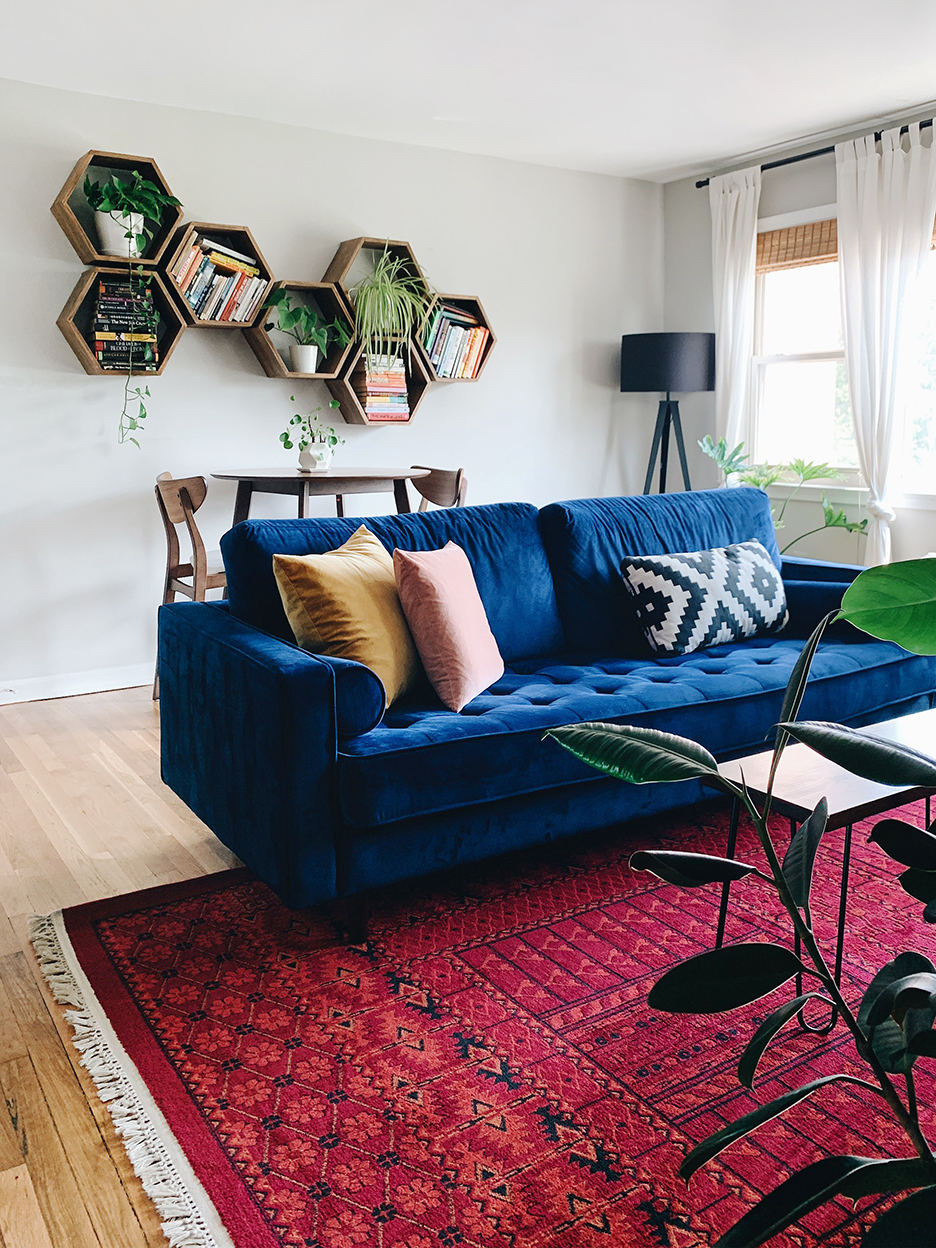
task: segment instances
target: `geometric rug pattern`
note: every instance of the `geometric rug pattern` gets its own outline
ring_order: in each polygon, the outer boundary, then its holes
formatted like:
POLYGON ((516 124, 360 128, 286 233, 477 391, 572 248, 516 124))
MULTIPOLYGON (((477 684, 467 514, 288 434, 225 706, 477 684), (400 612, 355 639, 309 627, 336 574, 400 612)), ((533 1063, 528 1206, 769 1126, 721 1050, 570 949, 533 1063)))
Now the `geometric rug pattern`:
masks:
MULTIPOLYGON (((703 1019, 655 1014, 646 1005, 647 990, 666 968, 713 945, 718 887, 682 891, 626 866, 637 847, 724 851, 728 808, 718 801, 583 841, 567 842, 378 894, 367 945, 342 944, 336 916, 323 909, 291 913, 245 870, 67 910, 65 923, 84 972, 239 1248, 692 1248, 707 1244, 795 1169, 829 1152, 902 1156, 908 1151, 871 1096, 850 1085, 832 1085, 718 1156, 685 1187, 675 1170, 694 1142, 782 1091, 843 1068, 858 1074, 843 1027, 821 1040, 788 1028, 761 1061, 761 1084, 750 1094, 733 1076, 741 1049, 765 1014, 793 993, 789 984, 750 1008, 703 1019)), ((936 957, 934 931, 893 881, 897 872, 856 826, 843 991, 856 1002, 877 966, 905 947, 936 957)), ((840 1201, 816 1211, 775 1244, 857 1246, 868 1203, 840 1201)), ((734 885, 728 940, 789 940, 786 924, 764 885, 734 885)), ((821 941, 833 935, 842 834, 832 832, 821 845, 812 910, 821 941)), ((918 1063, 920 1103, 933 1104, 932 1079, 918 1063)), ((743 829, 737 856, 761 860, 743 829)))

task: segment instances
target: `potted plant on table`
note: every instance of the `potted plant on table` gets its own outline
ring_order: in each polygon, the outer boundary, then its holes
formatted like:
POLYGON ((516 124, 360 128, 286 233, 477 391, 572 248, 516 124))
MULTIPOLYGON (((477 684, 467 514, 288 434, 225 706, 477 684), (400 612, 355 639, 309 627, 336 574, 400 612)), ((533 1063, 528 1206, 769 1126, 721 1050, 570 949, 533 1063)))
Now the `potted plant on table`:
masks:
POLYGON ((265 324, 264 328, 267 332, 276 328, 294 339, 294 343, 289 348, 291 370, 298 373, 314 374, 317 370, 318 355, 327 356, 331 344, 336 342, 343 348, 352 340, 345 323, 339 317, 329 323, 325 322, 316 308, 302 302, 293 306, 287 289, 283 288, 274 291, 264 305, 264 309, 276 309, 278 321, 265 324))
MULTIPOLYGON (((305 414, 296 413, 290 418, 286 430, 278 437, 285 449, 290 450, 298 446, 300 471, 324 471, 329 468, 336 448, 346 441, 336 433, 334 427, 324 425, 317 414, 323 409, 319 407, 305 414)), ((338 400, 331 400, 327 406, 332 410, 340 407, 338 400)), ((290 396, 291 402, 295 402, 295 396, 290 396)))
POLYGON ((131 260, 141 258, 160 223, 164 209, 171 206, 181 206, 178 199, 168 193, 133 169, 128 182, 114 173, 107 181, 95 183, 86 175, 83 190, 89 205, 94 211, 100 249, 103 254, 131 260))
MULTIPOLYGON (((933 1136, 933 1105, 916 1097, 913 1065, 936 1057, 936 965, 916 950, 902 951, 881 967, 858 1002, 848 1002, 816 937, 810 907, 812 876, 825 870, 818 853, 828 819, 824 797, 793 837, 781 861, 768 821, 777 764, 791 736, 858 777, 894 787, 936 789, 936 761, 902 744, 829 722, 796 722, 813 659, 825 629, 836 617, 918 654, 936 654, 936 559, 930 558, 865 569, 845 592, 840 609, 822 619, 797 659, 784 695, 764 804, 758 808, 747 789, 720 775, 715 758, 697 742, 653 729, 617 724, 587 723, 551 729, 547 734, 583 761, 616 778, 636 784, 699 779, 730 794, 748 811, 765 860, 758 864, 703 854, 664 850, 638 851, 629 863, 681 888, 756 879, 774 889, 790 921, 795 945, 753 942, 718 947, 674 966, 655 983, 647 1002, 657 1012, 712 1015, 754 1003, 795 977, 808 976, 812 987, 770 1012, 748 1042, 738 1065, 738 1081, 752 1090, 758 1064, 777 1034, 813 1000, 825 1002, 844 1020, 868 1079, 842 1073, 823 1075, 763 1105, 715 1132, 689 1152, 678 1171, 685 1181, 721 1151, 828 1085, 840 1081, 878 1097, 904 1134, 908 1155, 899 1157, 826 1156, 791 1174, 721 1237, 714 1248, 756 1248, 830 1200, 899 1193, 899 1199, 879 1216, 862 1239, 863 1248, 909 1248, 932 1243, 936 1214, 936 1154, 926 1132, 933 1136)), ((936 823, 925 829, 890 817, 877 824, 871 839, 886 856, 902 866, 899 887, 926 906, 921 918, 936 924, 936 823)))

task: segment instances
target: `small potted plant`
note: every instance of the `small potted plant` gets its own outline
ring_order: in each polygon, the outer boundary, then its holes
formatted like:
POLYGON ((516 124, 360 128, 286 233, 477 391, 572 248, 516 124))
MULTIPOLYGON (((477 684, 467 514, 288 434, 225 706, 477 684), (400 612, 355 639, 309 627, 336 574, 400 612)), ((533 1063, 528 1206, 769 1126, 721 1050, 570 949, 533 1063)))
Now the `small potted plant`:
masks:
POLYGON ((343 349, 352 340, 347 325, 337 318, 329 324, 325 322, 315 307, 302 303, 293 306, 287 289, 281 288, 273 292, 263 307, 277 310, 277 323, 269 322, 264 327, 268 332, 275 328, 295 339, 289 350, 291 371, 304 374, 314 374, 317 370, 319 353, 325 358, 332 343, 338 342, 343 349))
MULTIPOLYGON (((329 469, 336 447, 346 441, 336 433, 334 427, 323 425, 317 414, 323 409, 319 407, 305 414, 295 413, 290 419, 286 429, 278 438, 287 451, 298 446, 300 471, 324 471, 329 469)), ((328 409, 337 409, 340 405, 337 400, 329 400, 328 409)), ((290 396, 291 402, 295 403, 295 396, 290 396)))
POLYGON ((435 302, 436 296, 419 274, 412 272, 410 262, 406 257, 391 255, 388 244, 375 261, 373 271, 356 283, 351 292, 355 313, 355 336, 364 346, 367 371, 378 371, 378 361, 396 354, 403 347, 408 347, 414 334, 424 322, 435 302))
POLYGON ((132 170, 129 182, 113 174, 107 181, 95 183, 87 175, 82 188, 90 206, 94 211, 101 254, 130 259, 140 258, 153 237, 154 228, 158 228, 165 207, 180 206, 180 201, 140 174, 137 170, 132 170))

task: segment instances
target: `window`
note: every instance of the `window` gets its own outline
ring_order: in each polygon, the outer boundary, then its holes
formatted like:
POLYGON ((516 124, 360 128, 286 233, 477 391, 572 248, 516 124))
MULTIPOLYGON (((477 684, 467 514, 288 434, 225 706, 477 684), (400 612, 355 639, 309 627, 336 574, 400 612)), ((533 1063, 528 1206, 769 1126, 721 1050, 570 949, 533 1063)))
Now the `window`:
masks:
POLYGON ((830 220, 758 234, 755 346, 752 381, 756 435, 753 458, 759 462, 781 463, 798 457, 832 464, 835 468, 857 470, 858 462, 851 425, 851 413, 844 359, 838 275, 836 221, 830 220))
POLYGON ((911 492, 936 494, 936 252, 931 251, 923 272, 915 303, 909 310, 904 348, 902 378, 905 415, 899 476, 904 489, 911 492))

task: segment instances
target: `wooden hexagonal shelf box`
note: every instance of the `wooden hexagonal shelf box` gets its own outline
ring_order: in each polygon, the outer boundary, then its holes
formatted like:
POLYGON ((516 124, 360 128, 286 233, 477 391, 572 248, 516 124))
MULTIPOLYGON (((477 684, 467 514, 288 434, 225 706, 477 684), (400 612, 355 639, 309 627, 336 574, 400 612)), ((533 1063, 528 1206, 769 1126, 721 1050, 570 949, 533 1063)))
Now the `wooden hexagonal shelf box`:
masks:
MULTIPOLYGON (((127 316, 110 311, 105 322, 103 313, 98 317, 98 297, 107 295, 118 305, 127 301, 124 288, 128 280, 127 268, 108 268, 97 266, 84 271, 56 322, 86 372, 95 376, 126 375, 132 370, 121 363, 118 346, 97 346, 98 342, 116 343, 120 334, 133 330, 134 326, 126 324, 127 316)), ((155 360, 147 363, 141 346, 139 363, 134 350, 131 360, 133 376, 160 375, 186 326, 159 274, 147 273, 145 280, 152 293, 152 303, 157 319, 154 344, 155 360)))
POLYGON ((241 330, 252 326, 260 319, 261 309, 272 284, 272 274, 248 227, 195 222, 179 227, 173 239, 164 270, 166 282, 187 324, 192 326, 241 330))
POLYGON ((363 345, 356 344, 338 378, 326 381, 326 385, 333 398, 339 401, 341 415, 347 423, 372 426, 410 424, 431 382, 420 352, 414 348, 410 351, 401 350, 400 357, 403 363, 406 404, 394 403, 387 393, 395 388, 392 381, 384 385, 384 375, 379 380, 366 369, 363 345))
POLYGON ((174 230, 183 217, 182 207, 166 206, 159 224, 149 221, 145 225, 154 231, 142 257, 119 257, 103 252, 95 223, 95 215, 88 202, 83 189, 86 175, 93 182, 107 181, 113 175, 138 172, 168 195, 173 194, 153 158, 91 150, 79 160, 52 205, 51 210, 83 263, 94 265, 114 265, 120 258, 132 259, 134 264, 147 268, 155 267, 162 257, 174 230))
POLYGON ((418 342, 431 381, 477 381, 483 371, 496 340, 480 300, 474 296, 443 294, 439 296, 418 342))
POLYGON ((278 311, 267 308, 254 325, 245 330, 245 336, 267 376, 279 378, 329 380, 337 378, 353 349, 353 318, 337 286, 330 282, 279 281, 274 283, 266 302, 280 291, 286 291, 293 306, 304 304, 313 311, 320 325, 327 327, 339 323, 349 338, 345 346, 340 339, 329 333, 328 352, 323 356, 321 350, 314 345, 309 349, 318 357, 313 371, 301 371, 295 367, 294 340, 278 327, 278 311))

